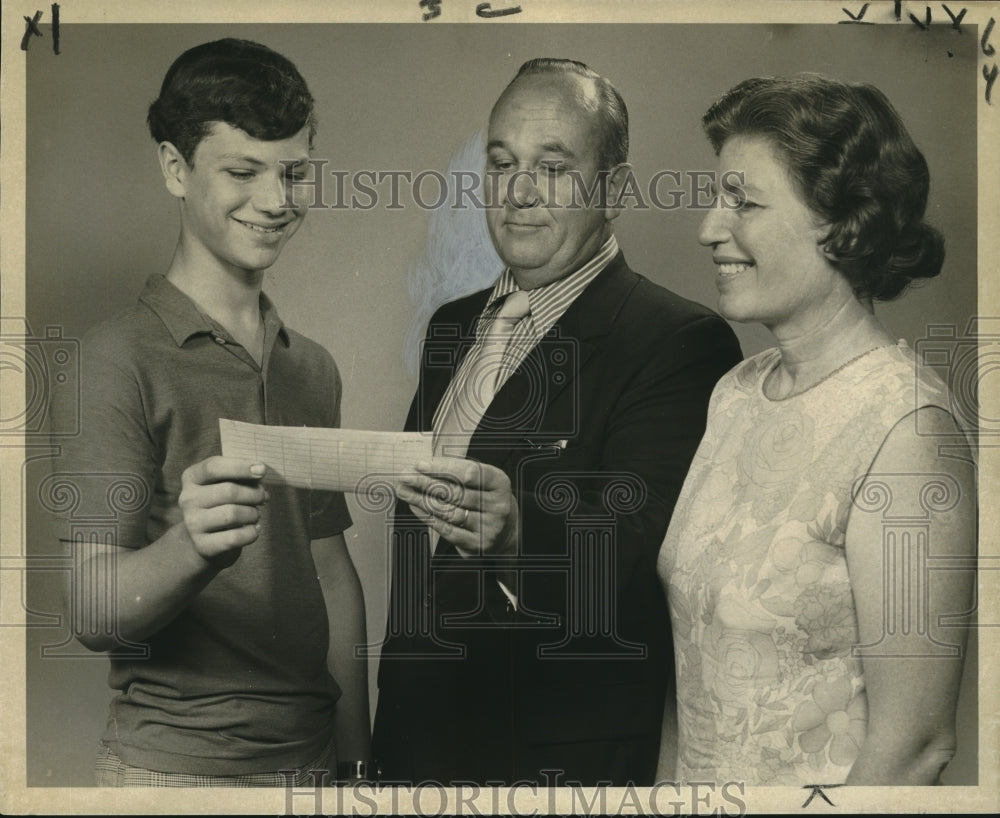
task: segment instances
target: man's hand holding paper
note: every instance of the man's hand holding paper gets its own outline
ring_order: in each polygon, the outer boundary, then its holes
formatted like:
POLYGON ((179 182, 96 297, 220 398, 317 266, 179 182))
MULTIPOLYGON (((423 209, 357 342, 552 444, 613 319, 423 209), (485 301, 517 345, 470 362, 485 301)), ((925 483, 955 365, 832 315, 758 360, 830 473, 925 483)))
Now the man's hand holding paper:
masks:
POLYGON ((442 537, 451 542, 462 556, 485 554, 502 555, 514 552, 517 544, 518 510, 508 476, 497 467, 463 458, 433 457, 416 463, 416 471, 403 474, 397 490, 398 497, 407 502, 415 515, 442 537))

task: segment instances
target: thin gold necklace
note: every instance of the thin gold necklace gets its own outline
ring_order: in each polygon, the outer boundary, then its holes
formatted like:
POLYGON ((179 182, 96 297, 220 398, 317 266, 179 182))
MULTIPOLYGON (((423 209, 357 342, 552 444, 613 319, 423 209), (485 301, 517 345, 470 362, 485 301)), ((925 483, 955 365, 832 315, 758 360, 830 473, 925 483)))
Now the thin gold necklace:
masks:
POLYGON ((877 345, 850 359, 815 381, 808 385, 800 389, 783 396, 774 398, 768 396, 765 389, 766 381, 769 377, 773 376, 780 364, 780 359, 773 369, 765 377, 765 381, 762 385, 762 392, 767 399, 776 402, 784 401, 802 394, 812 389, 826 381, 843 370, 847 367, 868 355, 877 350, 896 345, 896 341, 877 345))

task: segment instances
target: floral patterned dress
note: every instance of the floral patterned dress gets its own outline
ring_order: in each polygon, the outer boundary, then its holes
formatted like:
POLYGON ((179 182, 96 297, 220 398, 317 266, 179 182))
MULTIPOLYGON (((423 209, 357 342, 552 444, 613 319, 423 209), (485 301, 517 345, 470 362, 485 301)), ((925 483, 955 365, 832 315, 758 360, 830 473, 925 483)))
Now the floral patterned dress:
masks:
POLYGON ((665 769, 668 752, 662 753, 658 779, 674 781, 740 781, 764 786, 844 782, 867 732, 867 700, 861 664, 849 650, 858 640, 858 626, 846 562, 845 536, 855 483, 865 475, 891 428, 921 405, 950 406, 944 384, 931 372, 915 366, 913 352, 902 342, 865 354, 806 391, 777 402, 764 397, 761 384, 780 359, 777 349, 767 350, 735 367, 717 385, 710 403, 707 430, 690 469, 659 556, 658 572, 668 594, 676 655, 679 746, 677 769, 665 769))

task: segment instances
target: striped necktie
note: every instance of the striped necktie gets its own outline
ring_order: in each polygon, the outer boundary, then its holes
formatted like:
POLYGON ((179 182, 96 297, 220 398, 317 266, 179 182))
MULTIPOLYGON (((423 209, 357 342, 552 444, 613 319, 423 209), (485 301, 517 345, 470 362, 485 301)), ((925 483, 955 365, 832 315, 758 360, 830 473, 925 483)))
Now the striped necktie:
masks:
POLYGON ((434 453, 447 456, 465 457, 470 440, 502 383, 498 377, 512 334, 521 320, 530 314, 528 291, 519 290, 508 294, 493 320, 486 327, 457 373, 452 404, 439 420, 434 429, 434 453))

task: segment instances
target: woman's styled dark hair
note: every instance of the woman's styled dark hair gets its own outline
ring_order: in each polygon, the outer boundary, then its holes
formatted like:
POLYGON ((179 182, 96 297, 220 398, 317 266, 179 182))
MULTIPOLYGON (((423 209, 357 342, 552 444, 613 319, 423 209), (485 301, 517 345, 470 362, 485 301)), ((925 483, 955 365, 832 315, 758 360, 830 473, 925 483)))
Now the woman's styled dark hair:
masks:
POLYGON ((214 122, 223 122, 244 131, 255 139, 278 140, 293 136, 305 127, 309 127, 310 147, 315 133, 314 101, 304 80, 292 62, 265 46, 251 41, 228 38, 193 47, 178 57, 170 67, 163 81, 159 97, 150 105, 147 120, 153 140, 172 143, 190 164, 197 146, 214 122))
POLYGON ((817 75, 802 75, 792 78, 752 78, 739 83, 709 108, 701 121, 717 155, 726 141, 735 135, 764 137, 777 149, 807 206, 830 228, 821 244, 859 297, 889 300, 901 294, 913 279, 937 276, 944 260, 944 240, 939 231, 923 222, 929 186, 929 175, 926 163, 885 94, 870 84, 842 82, 817 75))

